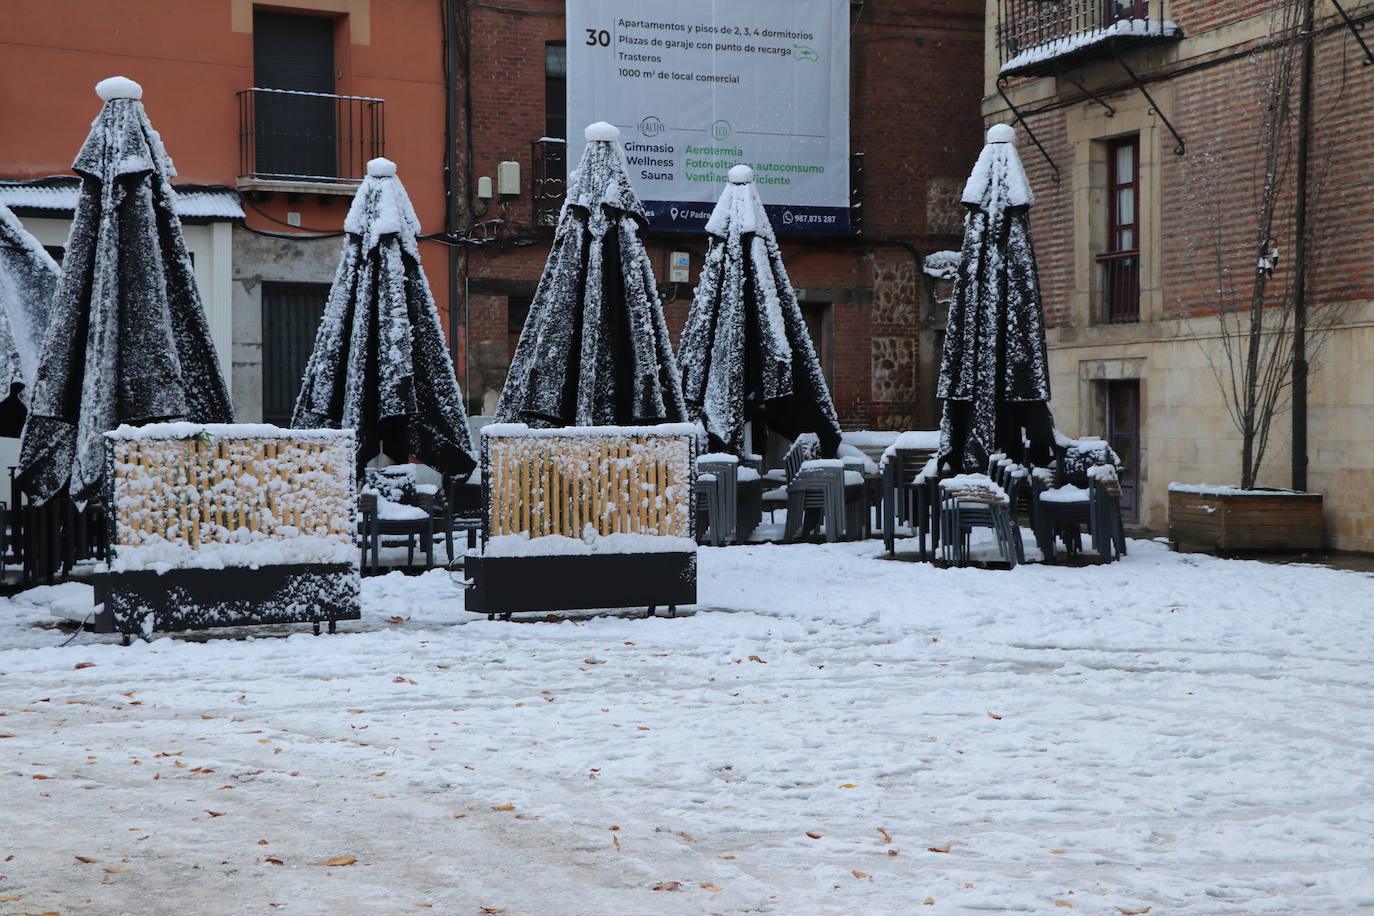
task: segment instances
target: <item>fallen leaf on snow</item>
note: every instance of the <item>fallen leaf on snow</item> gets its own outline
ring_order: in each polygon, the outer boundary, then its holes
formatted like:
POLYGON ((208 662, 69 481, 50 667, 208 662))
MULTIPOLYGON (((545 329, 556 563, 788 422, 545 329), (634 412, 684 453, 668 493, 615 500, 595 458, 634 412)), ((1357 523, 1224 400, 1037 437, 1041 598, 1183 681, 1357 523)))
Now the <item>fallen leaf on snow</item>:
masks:
POLYGON ((700 882, 699 887, 709 890, 712 892, 719 892, 723 889, 710 882, 700 882))
POLYGON ((928 847, 928 852, 941 853, 949 853, 951 848, 951 844, 947 844, 940 847, 928 847))
POLYGON ((284 862, 280 859, 276 857, 267 856, 264 861, 269 864, 280 865, 284 865, 284 862))
POLYGON ((1003 716, 995 714, 989 711, 987 714, 990 718, 997 720, 1003 719, 1003 716))
POLYGON ((864 879, 873 877, 869 874, 865 873, 858 870, 851 870, 852 875, 857 879, 864 879))
POLYGON ((1051 854, 1060 855, 1065 854, 1065 850, 1061 849, 1056 848, 1048 850, 1051 854))
POLYGON ((1055 899, 1054 903, 1056 907, 1073 908, 1073 904, 1065 900, 1055 899))
POLYGON ((22 899, 22 895, 9 895, 7 896, 0 896, 0 902, 9 902, 18 901, 22 899))
POLYGON ((893 838, 890 833, 883 828, 875 828, 882 835, 884 844, 890 844, 893 838))
POLYGON ((48 780, 54 778, 54 777, 44 774, 34 774, 31 778, 38 780, 48 780))
POLYGON ((504 908, 488 907, 483 906, 481 909, 482 913, 487 914, 501 914, 505 912, 504 908))
POLYGON ((212 817, 219 817, 224 815, 224 812, 220 812, 207 809, 203 809, 208 814, 212 817))
POLYGON ((660 881, 651 888, 654 891, 675 891, 681 888, 681 882, 675 881, 660 881))
POLYGON ((935 905, 935 901, 933 897, 929 896, 923 900, 923 905, 928 905, 932 906, 935 905))
POLYGON ((513 803, 503 803, 505 804, 491 806, 491 810, 500 812, 507 811, 512 811, 515 807, 513 803))
POLYGON ((748 658, 750 660, 762 664, 768 664, 757 655, 749 655, 748 658))
POLYGON ((130 870, 128 869, 106 867, 102 870, 108 874, 113 874, 126 873, 130 870))
POLYGON ((344 855, 331 858, 323 861, 311 863, 312 865, 337 867, 348 866, 357 862, 356 857, 351 855, 344 855))
POLYGON ((896 848, 886 850, 889 856, 895 856, 899 854, 899 852, 896 848))
POLYGON ((853 788, 857 788, 858 785, 851 783, 840 784, 840 788, 849 789, 853 788))
POLYGON ((87 662, 81 662, 74 665, 74 669, 78 670, 96 666, 95 663, 87 662))
POLYGON ((78 861, 86 864, 90 864, 97 863, 99 860, 93 858, 77 855, 73 857, 78 861))
POLYGON ((814 839, 820 839, 824 835, 817 833, 807 831, 806 834, 809 838, 814 839))
POLYGON ((1127 909, 1119 906, 1115 907, 1125 916, 1142 916, 1145 914, 1149 913, 1152 908, 1149 905, 1141 909, 1127 909))

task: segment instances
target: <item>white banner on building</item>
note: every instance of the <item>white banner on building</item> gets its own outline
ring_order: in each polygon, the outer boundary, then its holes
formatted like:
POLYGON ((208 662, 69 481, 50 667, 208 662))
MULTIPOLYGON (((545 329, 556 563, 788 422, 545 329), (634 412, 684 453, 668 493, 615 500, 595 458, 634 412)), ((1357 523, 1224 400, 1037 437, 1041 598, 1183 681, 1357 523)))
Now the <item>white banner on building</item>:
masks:
POLYGON ((732 166, 745 162, 755 168, 755 182, 777 230, 787 233, 847 234, 849 230, 849 0, 567 0, 567 100, 569 169, 580 160, 585 125, 605 120, 620 128, 636 191, 647 207, 652 228, 700 232, 732 166))

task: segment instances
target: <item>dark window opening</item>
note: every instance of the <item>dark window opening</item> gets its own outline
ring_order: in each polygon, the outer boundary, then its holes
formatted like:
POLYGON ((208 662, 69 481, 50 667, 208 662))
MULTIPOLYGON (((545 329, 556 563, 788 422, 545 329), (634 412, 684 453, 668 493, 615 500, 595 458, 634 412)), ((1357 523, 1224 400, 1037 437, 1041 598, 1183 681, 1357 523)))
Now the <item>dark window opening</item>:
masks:
POLYGON ((65 255, 65 246, 55 245, 56 246, 44 245, 44 250, 61 266, 65 255))
POLYGON ((827 387, 831 392, 833 401, 833 340, 830 321, 831 308, 829 303, 801 303, 801 310, 809 335, 822 370, 827 387))
POLYGON ((262 289, 263 399, 263 422, 289 427, 292 413, 301 388, 304 372, 311 353, 330 289, 329 284, 264 283, 262 289))
POLYGON ((566 42, 559 41, 545 43, 545 137, 567 139, 566 98, 567 71, 566 54, 566 42))
POLYGON ((1105 251, 1097 257, 1101 272, 1102 312, 1101 320, 1106 323, 1126 323, 1139 321, 1139 284, 1140 262, 1139 213, 1139 137, 1133 136, 1108 143, 1107 236, 1105 251))
POLYGON ((281 176, 330 177, 337 175, 336 158, 337 127, 335 106, 334 21, 324 17, 261 11, 254 11, 254 87, 289 91, 256 93, 254 100, 256 173, 281 176))

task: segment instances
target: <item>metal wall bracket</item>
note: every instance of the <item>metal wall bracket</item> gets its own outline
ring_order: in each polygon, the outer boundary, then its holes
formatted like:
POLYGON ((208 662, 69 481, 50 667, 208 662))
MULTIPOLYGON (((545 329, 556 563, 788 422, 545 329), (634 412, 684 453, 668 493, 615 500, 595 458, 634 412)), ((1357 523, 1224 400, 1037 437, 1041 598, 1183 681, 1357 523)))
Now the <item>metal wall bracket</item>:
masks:
POLYGON ((1366 67, 1374 65, 1374 54, 1360 33, 1358 25, 1351 18, 1338 0, 1331 0, 1333 5, 1360 46, 1364 53, 1365 57, 1361 64, 1366 67))
POLYGON ((1116 44, 1112 41, 1110 48, 1113 57, 1123 70, 1129 77, 1150 105, 1150 111, 1159 118, 1174 137, 1176 145, 1173 151, 1176 156, 1183 156, 1185 152, 1185 144, 1183 139, 1162 111, 1160 107, 1149 93, 1144 83, 1119 54, 1116 44))
POLYGON ((1067 72, 1062 70, 1056 74, 1056 77, 1064 79, 1070 83, 1089 99, 1105 109, 1107 117, 1114 117, 1116 112, 1114 108, 1094 92, 1086 87, 1082 82, 1067 72))
POLYGON ((1005 77, 999 77, 996 83, 997 90, 1003 101, 1012 112, 1014 116, 1013 122, 1020 122, 1028 135, 1052 170, 1051 181, 1057 185, 1061 180, 1060 170, 1031 129, 1028 123, 1022 116, 1005 91, 1005 85, 1007 81, 1005 77))

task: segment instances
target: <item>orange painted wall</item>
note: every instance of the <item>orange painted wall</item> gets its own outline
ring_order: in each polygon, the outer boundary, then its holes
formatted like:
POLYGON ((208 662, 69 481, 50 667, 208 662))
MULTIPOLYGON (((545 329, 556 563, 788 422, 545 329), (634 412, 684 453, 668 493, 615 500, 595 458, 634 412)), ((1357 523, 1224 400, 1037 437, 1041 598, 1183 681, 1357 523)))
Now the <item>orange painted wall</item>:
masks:
MULTIPOLYGON (((121 74, 143 85, 145 106, 178 170, 178 182, 234 186, 239 170, 239 117, 236 91, 252 87, 252 33, 234 30, 236 0, 110 0, 78 4, 49 0, 5 0, 0 38, 0 178, 26 178, 69 173, 72 161, 101 105, 92 88, 103 77, 121 74)), ((440 6, 437 0, 371 0, 367 43, 363 45, 350 17, 344 14, 336 47, 336 66, 344 72, 337 93, 385 98, 386 155, 396 161, 425 233, 443 230, 444 97, 440 6)), ((289 203, 279 194, 254 206, 284 222, 288 210, 301 213, 301 226, 338 231, 347 211, 347 197, 324 207, 313 194, 289 203)), ((442 312, 447 310, 447 257, 442 245, 425 244, 426 271, 442 312)), ((250 227, 278 232, 294 231, 245 206, 250 227)), ((290 4, 256 6, 297 12, 290 4)))

